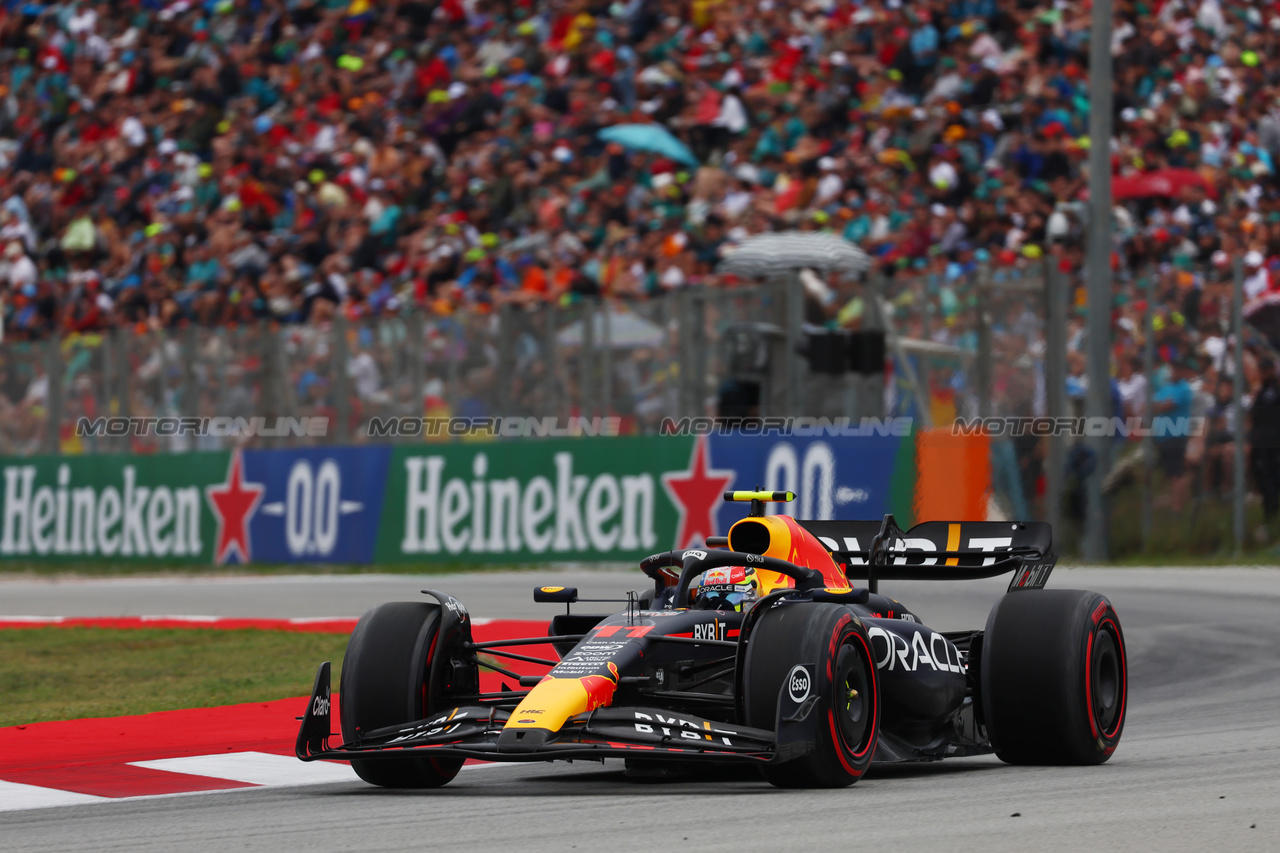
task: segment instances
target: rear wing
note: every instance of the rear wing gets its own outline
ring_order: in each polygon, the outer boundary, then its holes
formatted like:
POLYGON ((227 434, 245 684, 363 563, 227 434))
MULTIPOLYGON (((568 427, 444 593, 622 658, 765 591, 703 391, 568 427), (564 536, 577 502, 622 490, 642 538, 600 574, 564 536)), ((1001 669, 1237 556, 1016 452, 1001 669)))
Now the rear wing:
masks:
POLYGON ((1058 558, 1052 551, 1052 527, 1046 522, 936 521, 922 522, 903 532, 890 514, 881 521, 797 521, 801 526, 823 543, 850 579, 865 579, 874 593, 880 580, 962 580, 992 577, 1015 571, 1009 590, 1043 588, 1058 558))

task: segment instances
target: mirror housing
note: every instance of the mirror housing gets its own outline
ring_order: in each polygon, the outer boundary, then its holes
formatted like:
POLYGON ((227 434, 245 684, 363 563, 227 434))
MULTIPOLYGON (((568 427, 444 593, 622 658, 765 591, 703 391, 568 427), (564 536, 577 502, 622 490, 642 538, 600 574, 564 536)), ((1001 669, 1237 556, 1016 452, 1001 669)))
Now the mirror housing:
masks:
POLYGON ((869 599, 869 588, 854 588, 846 590, 836 588, 824 587, 813 591, 812 598, 814 602, 831 602, 845 604, 866 604, 869 599))
POLYGON ((576 587, 542 586, 534 589, 533 598, 536 603, 558 603, 571 604, 578 601, 578 591, 576 587))

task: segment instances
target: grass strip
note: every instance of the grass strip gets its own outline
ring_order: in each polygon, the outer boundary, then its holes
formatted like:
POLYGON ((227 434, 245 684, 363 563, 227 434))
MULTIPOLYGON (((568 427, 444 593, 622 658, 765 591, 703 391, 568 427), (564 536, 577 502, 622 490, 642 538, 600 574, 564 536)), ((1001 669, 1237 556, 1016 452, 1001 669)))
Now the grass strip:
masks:
POLYGON ((46 721, 138 714, 160 711, 274 700, 309 694, 317 665, 325 659, 333 662, 332 684, 339 684, 341 662, 348 636, 342 635, 255 630, 198 631, 163 629, 119 629, 48 627, 0 632, 0 727, 46 721))

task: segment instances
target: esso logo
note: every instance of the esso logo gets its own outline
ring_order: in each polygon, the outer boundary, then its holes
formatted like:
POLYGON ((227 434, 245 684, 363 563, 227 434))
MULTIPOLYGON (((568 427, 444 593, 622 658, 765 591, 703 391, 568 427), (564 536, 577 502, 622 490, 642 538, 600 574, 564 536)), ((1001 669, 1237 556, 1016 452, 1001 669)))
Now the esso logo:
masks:
POLYGON ((811 678, 807 669, 802 665, 795 665, 787 676, 787 687, 790 698, 798 704, 809 698, 811 687, 811 678))

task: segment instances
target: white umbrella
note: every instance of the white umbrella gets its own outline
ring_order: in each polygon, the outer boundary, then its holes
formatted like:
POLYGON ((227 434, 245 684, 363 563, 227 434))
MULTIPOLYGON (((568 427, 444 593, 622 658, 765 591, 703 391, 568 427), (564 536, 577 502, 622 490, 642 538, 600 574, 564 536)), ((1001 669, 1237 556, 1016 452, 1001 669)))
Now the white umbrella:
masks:
MULTIPOLYGON (((662 327, 630 311, 609 312, 609 345, 615 349, 627 349, 660 346, 666 338, 662 327)), ((557 333, 557 343, 562 346, 579 346, 583 343, 584 323, 579 319, 557 333)), ((593 343, 597 348, 603 345, 605 336, 603 312, 592 312, 592 327, 593 343)))
POLYGON ((726 250, 726 255, 719 265, 719 271, 749 278, 765 278, 781 276, 800 269, 807 268, 823 272, 839 271, 860 272, 870 268, 871 258, 856 245, 831 233, 790 231, 756 235, 745 240, 732 250, 726 250))

